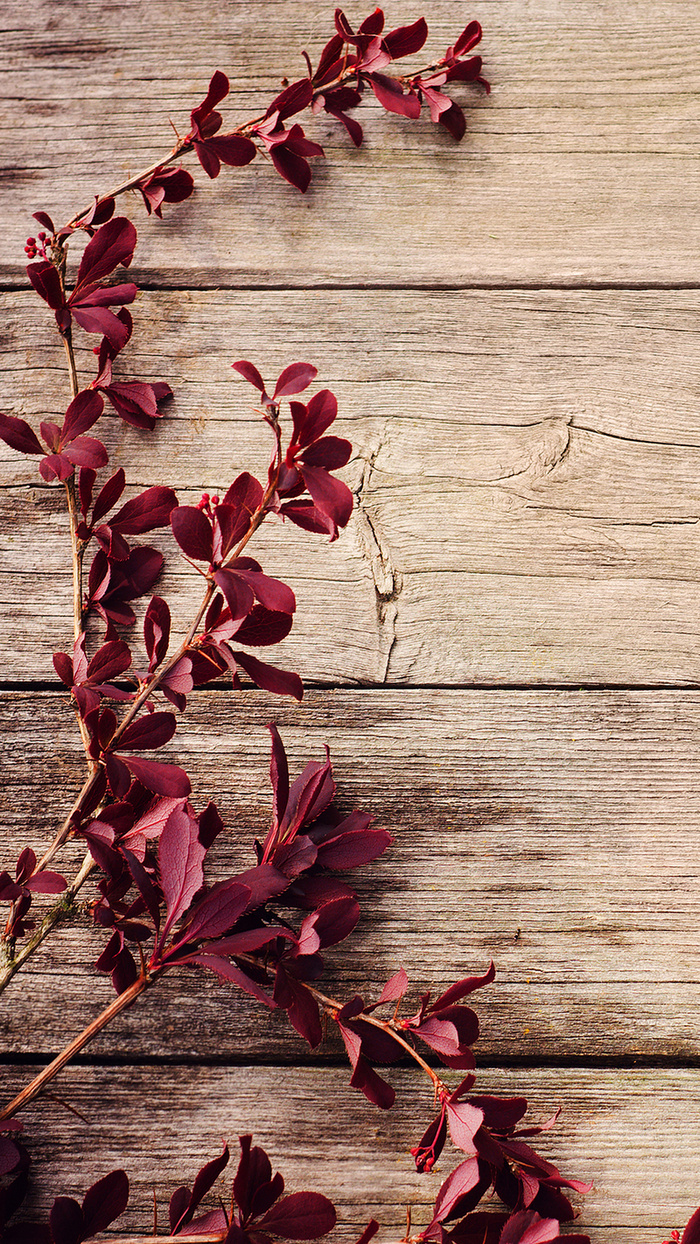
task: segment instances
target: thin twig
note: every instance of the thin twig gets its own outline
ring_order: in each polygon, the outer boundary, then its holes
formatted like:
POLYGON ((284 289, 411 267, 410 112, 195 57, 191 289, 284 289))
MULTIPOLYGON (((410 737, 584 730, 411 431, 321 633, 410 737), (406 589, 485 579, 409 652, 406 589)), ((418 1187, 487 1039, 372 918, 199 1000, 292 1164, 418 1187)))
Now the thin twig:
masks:
POLYGON ((0 1121, 11 1118, 21 1109, 37 1097, 45 1085, 51 1081, 65 1065, 89 1043, 114 1017, 127 1008, 157 979, 158 973, 156 969, 150 974, 141 974, 134 983, 123 992, 94 1020, 27 1086, 0 1112, 0 1121))

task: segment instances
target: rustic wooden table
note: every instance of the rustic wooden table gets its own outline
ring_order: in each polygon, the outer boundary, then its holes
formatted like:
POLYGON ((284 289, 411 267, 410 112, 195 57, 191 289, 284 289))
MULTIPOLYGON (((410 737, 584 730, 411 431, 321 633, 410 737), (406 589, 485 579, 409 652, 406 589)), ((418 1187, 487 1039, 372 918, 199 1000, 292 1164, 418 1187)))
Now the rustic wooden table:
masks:
MULTIPOLYGON (((565 1173, 596 1180, 580 1221, 596 1244, 657 1244, 700 1203, 700 756, 700 640, 696 527, 700 520, 698 113, 700 10, 694 1, 482 0, 471 9, 443 0, 410 7, 392 0, 387 20, 398 26, 426 11, 432 48, 442 49, 473 15, 482 21, 490 99, 467 96, 468 134, 460 146, 426 122, 410 124, 365 103, 366 144, 358 153, 327 117, 313 131, 328 153, 302 197, 260 163, 222 176, 156 225, 128 202, 141 233, 133 275, 143 289, 130 373, 171 382, 177 398, 151 438, 119 425, 108 447, 135 486, 170 483, 186 501, 262 464, 268 447, 230 362, 251 357, 270 375, 300 357, 314 362, 341 402, 340 430, 357 448, 346 475, 358 498, 351 525, 336 544, 269 531, 260 559, 294 586, 301 608, 279 663, 300 670, 309 689, 301 707, 255 692, 198 692, 175 741, 201 801, 216 791, 232 832, 219 865, 245 858, 269 815, 266 714, 277 720, 296 766, 329 742, 344 806, 367 806, 397 837, 392 852, 360 878, 365 924, 333 968, 336 989, 372 993, 401 963, 421 988, 497 963, 498 981, 478 998, 482 1089, 527 1094, 539 1118, 562 1105, 562 1120, 543 1146, 565 1173)), ((43 1132, 34 1205, 46 1206, 49 1180, 72 1194, 118 1164, 133 1173, 131 1227, 148 1230, 152 1184, 167 1194, 228 1138, 253 1129, 297 1187, 326 1189, 340 1205, 346 1239, 374 1213, 395 1236, 410 1202, 418 1222, 441 1176, 415 1176, 407 1150, 429 1110, 422 1085, 405 1069, 403 1107, 385 1117, 352 1090, 337 1046, 317 1057, 232 990, 200 978, 170 982, 121 1018, 27 1115, 28 1134, 43 1132)), ((35 421, 64 411, 67 388, 52 320, 28 289, 21 250, 37 207, 66 219, 91 196, 159 155, 219 67, 232 77, 231 117, 251 116, 327 37, 333 13, 315 0, 36 2, 5 1, 1 15, 4 107, 3 410, 35 421)), ((70 577, 65 520, 34 464, 2 447, 2 808, 7 862, 28 842, 41 847, 81 779, 80 743, 50 660, 69 641, 70 577)), ((0 1015, 7 1094, 112 996, 92 966, 101 943, 85 920, 63 930, 5 997, 0 1015)), ((184 624, 196 590, 176 561, 162 586, 184 624)))

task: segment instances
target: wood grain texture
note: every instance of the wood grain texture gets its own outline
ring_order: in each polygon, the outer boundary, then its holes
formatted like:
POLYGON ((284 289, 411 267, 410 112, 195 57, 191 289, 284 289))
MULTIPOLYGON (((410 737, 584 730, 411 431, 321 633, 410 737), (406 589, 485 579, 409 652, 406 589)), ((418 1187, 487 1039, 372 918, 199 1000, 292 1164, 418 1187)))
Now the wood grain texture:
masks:
MULTIPOLYGON (((291 528, 266 527, 257 544, 267 571, 289 579, 300 600, 295 630, 278 653, 307 679, 328 683, 696 683, 700 678, 700 635, 697 624, 700 449, 698 296, 694 291, 512 292, 387 294, 379 300, 365 292, 145 294, 137 313, 142 331, 120 365, 122 377, 167 378, 177 393, 165 419, 150 437, 114 421, 106 434, 113 464, 124 464, 133 486, 173 483, 185 502, 224 488, 242 467, 264 472, 269 444, 245 383, 234 379, 230 364, 237 357, 254 357, 269 377, 294 358, 314 359, 340 400, 339 428, 357 447, 346 475, 359 500, 350 528, 334 546, 291 528)), ((6 678, 20 681, 51 677, 51 652, 62 642, 60 617, 69 598, 67 544, 60 497, 37 482, 36 462, 0 445, 2 472, 9 487, 1 496, 2 596, 8 620, 1 639, 6 678)), ((7 294, 6 410, 33 421, 66 408, 63 359, 49 320, 30 294, 7 294)), ((198 601, 198 583, 176 555, 162 584, 183 630, 198 601)), ((81 351, 81 374, 93 375, 94 357, 81 351)))
MULTIPOLYGON (((322 120, 311 127, 329 157, 316 165, 312 191, 301 197, 259 160, 249 169, 225 173, 213 187, 202 174, 196 201, 169 212, 165 226, 145 226, 135 276, 182 285, 459 284, 635 282, 698 282, 698 66, 693 52, 700 38, 700 15, 687 0, 664 0, 651 6, 616 0, 602 11, 596 0, 547 1, 524 10, 519 0, 488 0, 457 8, 451 0, 431 0, 424 8, 432 32, 425 55, 439 55, 473 15, 483 21, 485 68, 495 88, 489 100, 456 92, 468 106, 469 134, 460 146, 425 120, 416 125, 383 114, 373 100, 363 105, 367 146, 357 154, 337 124, 322 120)), ((257 114, 278 91, 281 77, 305 73, 300 49, 319 52, 332 28, 332 6, 300 0, 236 0, 217 10, 202 0, 107 3, 26 5, 8 0, 2 14, 7 245, 0 271, 5 281, 23 283, 22 246, 38 204, 65 220, 99 192, 171 150, 170 118, 183 133, 214 69, 229 73, 235 88, 225 117, 235 123, 257 114)), ((392 2, 386 15, 393 26, 415 19, 417 8, 392 2)))
MULTIPOLYGON (((482 1021, 481 1056, 498 1060, 656 1058, 697 1060, 700 963, 696 941, 700 852, 698 731, 700 696, 696 693, 417 692, 408 691, 311 693, 300 707, 255 694, 201 693, 191 697, 188 715, 168 751, 189 769, 198 807, 214 795, 230 829, 213 852, 211 880, 250 866, 253 838, 264 835, 270 814, 267 735, 260 723, 277 720, 297 771, 330 743, 342 808, 365 807, 397 837, 382 861, 357 874, 364 921, 346 947, 329 953, 329 988, 344 998, 358 990, 376 997, 386 979, 403 963, 415 991, 441 987, 496 960, 498 983, 474 1000, 482 1021)), ((268 1058, 296 1061, 307 1057, 303 1042, 228 988, 189 974, 159 986, 98 1039, 96 1054, 228 1060, 268 1058)), ((40 848, 71 799, 82 769, 70 715, 59 697, 22 694, 0 699, 3 791, 0 797, 9 861, 26 842, 40 848)), ((103 943, 81 920, 78 930, 60 930, 12 988, 12 1005, 0 1021, 5 1047, 23 1053, 49 1053, 80 1030, 111 997, 111 986, 91 969, 103 943), (35 1020, 49 990, 53 999, 49 1029, 35 1020)), ((343 1057, 336 1045, 327 1056, 343 1057)))
MULTIPOLYGON (((433 1176, 416 1176, 408 1153, 431 1117, 432 1101, 421 1080, 408 1071, 391 1072, 398 1099, 392 1112, 380 1113, 349 1087, 346 1071, 327 1068, 130 1068, 80 1067, 65 1071, 55 1091, 86 1117, 83 1121, 52 1100, 40 1101, 26 1111, 27 1134, 34 1137, 40 1173, 35 1203, 43 1208, 50 1204, 49 1188, 59 1187, 73 1196, 85 1190, 83 1163, 89 1153, 91 1177, 123 1164, 132 1178, 130 1224, 146 1232, 152 1225, 152 1189, 155 1184, 162 1208, 177 1183, 190 1181, 199 1165, 219 1152, 222 1135, 236 1148, 236 1136, 250 1129, 270 1153, 291 1191, 309 1187, 331 1196, 340 1211, 339 1239, 352 1240, 373 1214, 382 1224, 385 1238, 397 1238, 405 1226, 405 1205, 411 1205, 415 1225, 426 1224, 429 1205, 458 1154, 448 1149, 433 1176)), ((595 1178, 595 1189, 584 1199, 572 1194, 583 1210, 578 1227, 589 1232, 593 1244, 659 1244, 674 1225, 683 1226, 696 1206, 700 1174, 700 1073, 693 1071, 556 1071, 526 1068, 504 1071, 484 1068, 479 1077, 480 1090, 508 1095, 527 1093, 534 1120, 544 1120, 560 1105, 563 1113, 555 1129, 538 1139, 537 1148, 572 1178, 595 1178)), ((7 1072, 8 1089, 22 1085, 31 1069, 17 1066, 7 1072)))

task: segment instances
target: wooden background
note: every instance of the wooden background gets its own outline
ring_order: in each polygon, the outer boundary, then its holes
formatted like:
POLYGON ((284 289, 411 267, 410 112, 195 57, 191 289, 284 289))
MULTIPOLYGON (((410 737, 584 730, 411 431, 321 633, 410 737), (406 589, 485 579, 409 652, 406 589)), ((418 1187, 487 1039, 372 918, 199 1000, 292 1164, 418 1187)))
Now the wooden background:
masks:
MULTIPOLYGON (((527 1094, 539 1119, 562 1105, 561 1123, 541 1146, 567 1174, 596 1181, 579 1222, 597 1244, 658 1244, 700 1204, 700 960, 697 917, 700 870, 700 642, 697 537, 700 514, 699 8, 694 0, 477 0, 472 8, 431 0, 422 8, 390 0, 391 27, 425 14, 438 55, 473 16, 482 21, 490 100, 464 92, 469 128, 464 142, 363 105, 366 144, 358 153, 327 117, 308 127, 327 150, 306 197, 281 182, 263 162, 198 183, 195 197, 154 223, 134 199, 121 205, 138 223, 136 334, 120 365, 123 378, 168 379, 177 398, 152 436, 114 424, 108 448, 135 487, 172 483, 183 501, 225 488, 238 470, 262 467, 268 446, 231 361, 249 356, 271 377, 288 362, 308 358, 340 399, 339 429, 357 448, 346 475, 358 498, 351 525, 335 545, 276 525, 261 533, 259 557, 295 587, 301 608, 278 663, 300 670, 309 689, 301 707, 253 691, 196 693, 171 750, 192 773, 199 801, 216 794, 230 828, 216 867, 246 860, 269 815, 266 720, 275 717, 297 768, 330 743, 343 806, 367 806, 397 837, 391 853, 359 878, 365 916, 359 932, 332 956, 330 989, 371 993, 403 963, 416 990, 497 963, 498 981, 479 997, 481 1089, 527 1094)), ((406 1068, 397 1111, 381 1115, 353 1091, 337 1045, 314 1057, 279 1024, 212 980, 167 983, 120 1019, 27 1115, 28 1135, 42 1133, 34 1206, 47 1207, 49 1183, 72 1195, 118 1164, 133 1175, 131 1227, 149 1230, 152 1186, 164 1198, 227 1138, 252 1129, 281 1165, 290 1186, 324 1190, 339 1203, 346 1240, 374 1213, 391 1239, 403 1229, 406 1202, 420 1225, 442 1175, 416 1177, 408 1152, 431 1113, 424 1085, 406 1068)), ((182 131, 216 67, 234 83, 227 119, 252 116, 328 37, 333 10, 317 0, 48 2, 5 1, 1 15, 3 80, 3 410, 35 421, 63 413, 69 390, 51 316, 29 290, 21 250, 37 207, 62 219, 170 146, 169 117, 182 131)), ((26 842, 41 849, 81 780, 80 746, 50 655, 69 643, 70 578, 65 519, 55 492, 38 482, 34 463, 2 447, 2 807, 7 863, 26 842)), ((101 944, 85 922, 58 934, 1 1002, 5 1096, 97 1013, 112 991, 91 967, 101 944)), ((183 627, 198 589, 175 557, 161 586, 183 627)), ((82 375, 92 375, 91 339, 83 338, 82 375)))

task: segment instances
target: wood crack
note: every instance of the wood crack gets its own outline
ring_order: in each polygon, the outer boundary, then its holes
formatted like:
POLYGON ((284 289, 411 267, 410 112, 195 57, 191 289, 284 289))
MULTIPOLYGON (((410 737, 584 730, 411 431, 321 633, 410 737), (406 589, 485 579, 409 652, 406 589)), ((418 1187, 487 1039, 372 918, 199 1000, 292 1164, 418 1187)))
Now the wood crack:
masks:
POLYGON ((403 576, 394 564, 390 548, 378 522, 376 513, 371 511, 366 501, 376 461, 381 449, 386 430, 386 424, 377 445, 365 460, 361 482, 355 492, 356 502, 356 527, 363 555, 368 561, 374 587, 380 649, 383 663, 380 682, 386 684, 389 680, 391 663, 397 640, 398 602, 403 586, 403 576))

